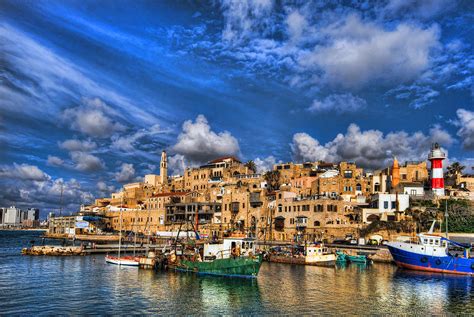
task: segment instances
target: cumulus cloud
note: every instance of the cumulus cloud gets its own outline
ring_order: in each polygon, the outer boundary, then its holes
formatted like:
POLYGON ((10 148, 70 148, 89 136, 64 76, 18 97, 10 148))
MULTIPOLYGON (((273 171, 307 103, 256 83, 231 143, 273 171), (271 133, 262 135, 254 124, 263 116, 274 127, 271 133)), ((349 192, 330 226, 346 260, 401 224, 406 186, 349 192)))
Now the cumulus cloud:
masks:
POLYGON ((64 160, 56 156, 48 155, 47 164, 51 166, 57 166, 55 167, 62 166, 64 164, 64 160))
POLYGON ((257 173, 263 173, 269 171, 273 169, 273 165, 277 163, 277 161, 275 157, 273 156, 269 156, 265 158, 261 158, 257 157, 254 161, 255 164, 257 168, 257 173))
POLYGON ((59 144, 59 148, 65 149, 69 151, 89 151, 93 150, 97 147, 96 143, 89 140, 79 141, 81 140, 73 139, 69 139, 59 144))
POLYGON ((474 112, 464 109, 458 109, 456 112, 458 119, 457 124, 459 128, 457 134, 462 140, 462 145, 464 149, 469 150, 474 150, 474 112))
POLYGON ((97 188, 101 194, 108 194, 114 191, 115 191, 115 187, 112 185, 107 185, 104 181, 100 181, 98 182, 97 183, 97 188))
POLYGON ((28 181, 36 181, 40 182, 49 180, 52 178, 48 174, 44 172, 36 166, 32 165, 24 164, 19 164, 15 163, 12 165, 8 165, 0 166, 0 178, 18 179, 28 181))
POLYGON ((91 154, 82 152, 71 152, 70 155, 75 164, 75 168, 78 170, 88 172, 97 171, 103 169, 105 165, 103 161, 99 158, 91 154))
POLYGON ((19 180, 13 180, 0 183, 0 200, 3 204, 10 205, 19 205, 23 208, 32 207, 39 208, 45 211, 58 210, 61 199, 64 207, 63 214, 68 214, 78 211, 79 205, 84 204, 92 203, 94 198, 93 194, 88 190, 83 188, 77 180, 73 179, 66 181, 61 178, 56 179, 49 178, 43 181, 19 180))
POLYGON ((123 183, 128 182, 133 180, 135 175, 135 170, 133 164, 122 163, 120 170, 116 173, 115 174, 115 178, 118 182, 123 183))
POLYGON ((425 160, 430 149, 432 143, 437 142, 447 147, 453 143, 453 138, 444 130, 437 126, 431 128, 428 135, 418 132, 410 134, 404 131, 392 132, 385 135, 380 130, 371 130, 363 131, 355 124, 351 124, 348 128, 345 134, 339 134, 331 141, 323 145, 316 139, 305 133, 298 133, 293 136, 293 141, 290 145, 292 151, 293 157, 296 161, 316 161, 320 160, 333 162, 344 161, 352 161, 363 167, 370 168, 378 168, 386 166, 391 160, 393 156, 397 156, 401 160, 425 160))
POLYGON ((71 128, 92 137, 105 138, 109 137, 116 132, 124 129, 123 125, 115 121, 110 117, 115 112, 98 98, 93 99, 84 99, 82 104, 80 106, 66 109, 63 113, 62 116, 65 121, 71 124, 71 128))
POLYGON ((178 137, 177 142, 172 148, 175 153, 183 155, 188 162, 193 163, 202 163, 217 157, 229 155, 238 155, 240 151, 239 144, 236 138, 232 136, 229 132, 225 131, 217 133, 211 130, 211 128, 207 120, 203 115, 199 115, 194 122, 191 120, 184 122, 181 132, 178 137))
POLYGON ((356 112, 365 108, 367 104, 365 100, 349 93, 345 94, 336 94, 328 96, 322 100, 315 99, 312 104, 307 110, 311 112, 326 112, 333 111, 339 113, 356 112))
POLYGON ((322 70, 322 80, 334 86, 341 86, 345 88, 359 88, 373 82, 401 83, 414 79, 430 65, 430 53, 432 49, 438 46, 439 30, 434 26, 425 30, 413 25, 400 23, 394 30, 387 30, 373 23, 362 21, 358 15, 350 15, 341 22, 334 23, 321 31, 328 39, 327 43, 316 45, 313 51, 301 55, 299 62, 301 67, 315 71, 322 70))
POLYGON ((308 26, 308 22, 304 16, 297 10, 295 10, 288 15, 286 19, 287 29, 289 38, 291 42, 298 42, 301 40, 302 36, 303 33, 308 26))
POLYGON ((168 166, 174 175, 183 175, 185 169, 188 165, 186 161, 184 156, 180 154, 175 154, 175 155, 168 157, 168 166))

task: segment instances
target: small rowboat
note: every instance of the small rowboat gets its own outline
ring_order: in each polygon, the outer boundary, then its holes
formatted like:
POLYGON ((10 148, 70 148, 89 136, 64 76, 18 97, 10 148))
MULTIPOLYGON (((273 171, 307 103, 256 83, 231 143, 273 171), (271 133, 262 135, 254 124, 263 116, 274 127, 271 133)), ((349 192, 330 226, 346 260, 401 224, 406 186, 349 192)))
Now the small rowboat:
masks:
POLYGON ((367 256, 365 255, 346 255, 349 262, 354 263, 367 263, 368 261, 367 256))
POLYGON ((121 258, 108 255, 105 258, 106 263, 113 264, 121 266, 127 266, 138 267, 139 265, 139 259, 135 257, 130 256, 120 257, 121 258))

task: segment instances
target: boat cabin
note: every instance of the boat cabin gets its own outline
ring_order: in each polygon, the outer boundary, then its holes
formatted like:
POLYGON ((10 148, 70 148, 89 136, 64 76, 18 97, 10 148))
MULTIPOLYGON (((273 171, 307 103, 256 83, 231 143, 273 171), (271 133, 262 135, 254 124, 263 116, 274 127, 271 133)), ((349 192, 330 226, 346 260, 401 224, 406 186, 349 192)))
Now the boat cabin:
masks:
POLYGON ((447 248, 447 240, 441 236, 437 236, 428 234, 419 234, 419 240, 420 244, 425 245, 423 246, 430 247, 447 248))
POLYGON ((251 238, 243 238, 232 237, 228 238, 225 238, 222 243, 217 244, 207 243, 204 245, 204 249, 203 253, 204 261, 211 261, 217 259, 222 259, 229 258, 235 256, 248 256, 251 254, 255 255, 255 240, 251 238))

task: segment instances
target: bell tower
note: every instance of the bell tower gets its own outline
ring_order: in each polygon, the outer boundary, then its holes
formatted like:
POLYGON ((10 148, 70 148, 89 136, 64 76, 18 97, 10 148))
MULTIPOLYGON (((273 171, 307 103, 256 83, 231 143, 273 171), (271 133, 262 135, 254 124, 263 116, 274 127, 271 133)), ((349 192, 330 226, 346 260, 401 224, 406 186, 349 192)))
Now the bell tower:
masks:
POLYGON ((166 151, 163 150, 161 155, 160 172, 160 176, 161 184, 166 185, 167 183, 168 176, 167 173, 167 156, 166 151))

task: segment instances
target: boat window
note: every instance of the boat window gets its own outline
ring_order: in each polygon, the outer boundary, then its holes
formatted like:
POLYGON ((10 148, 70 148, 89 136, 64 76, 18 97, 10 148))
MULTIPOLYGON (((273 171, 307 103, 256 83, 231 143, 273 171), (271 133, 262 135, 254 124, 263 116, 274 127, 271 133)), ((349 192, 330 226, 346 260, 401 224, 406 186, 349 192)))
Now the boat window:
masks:
POLYGON ((426 239, 423 239, 423 243, 426 244, 428 244, 428 239, 424 238, 426 239))
POLYGON ((429 239, 429 244, 432 245, 433 245, 433 241, 434 243, 433 239, 429 239))

